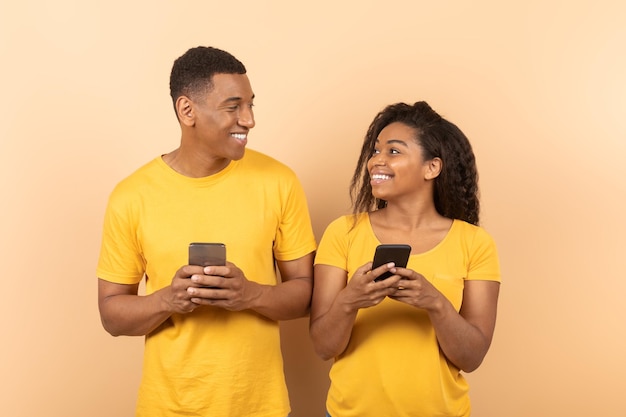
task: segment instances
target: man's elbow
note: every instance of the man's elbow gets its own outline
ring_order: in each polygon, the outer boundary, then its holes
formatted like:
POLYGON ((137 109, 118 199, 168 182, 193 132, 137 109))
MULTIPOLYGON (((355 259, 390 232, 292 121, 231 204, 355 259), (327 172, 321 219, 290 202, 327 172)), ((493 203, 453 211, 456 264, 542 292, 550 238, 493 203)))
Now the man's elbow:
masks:
POLYGON ((112 336, 117 337, 122 335, 122 332, 121 332, 107 320, 106 319, 105 317, 101 316, 101 323, 105 331, 108 333, 112 336))

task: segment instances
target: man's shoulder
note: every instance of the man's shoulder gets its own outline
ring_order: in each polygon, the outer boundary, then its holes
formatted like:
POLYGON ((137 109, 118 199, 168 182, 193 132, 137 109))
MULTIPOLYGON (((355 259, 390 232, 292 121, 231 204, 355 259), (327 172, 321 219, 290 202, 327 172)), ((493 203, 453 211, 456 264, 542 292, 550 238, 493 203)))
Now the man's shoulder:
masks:
POLYGON ((252 168, 261 168, 265 173, 268 170, 275 170, 282 171, 286 173, 293 173, 293 171, 286 163, 282 162, 275 158, 259 151, 251 149, 246 149, 246 152, 244 156, 241 161, 243 165, 248 166, 252 168))
POLYGON ((113 190, 113 194, 119 194, 127 192, 136 192, 138 188, 142 187, 154 179, 154 177, 159 175, 160 167, 159 161, 160 157, 153 159, 141 166, 117 183, 113 190))
POLYGON ((257 150, 247 148, 245 152, 243 160, 255 161, 259 161, 269 163, 274 163, 284 165, 284 163, 269 155, 257 150))

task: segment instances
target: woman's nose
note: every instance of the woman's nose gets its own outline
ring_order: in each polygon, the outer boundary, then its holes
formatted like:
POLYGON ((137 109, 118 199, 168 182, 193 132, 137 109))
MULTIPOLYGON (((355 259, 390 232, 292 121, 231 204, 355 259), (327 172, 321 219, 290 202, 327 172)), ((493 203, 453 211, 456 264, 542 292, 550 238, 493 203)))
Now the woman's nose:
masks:
POLYGON ((385 166, 386 164, 386 160, 383 155, 384 154, 379 153, 374 155, 373 155, 371 159, 371 162, 373 166, 385 166))

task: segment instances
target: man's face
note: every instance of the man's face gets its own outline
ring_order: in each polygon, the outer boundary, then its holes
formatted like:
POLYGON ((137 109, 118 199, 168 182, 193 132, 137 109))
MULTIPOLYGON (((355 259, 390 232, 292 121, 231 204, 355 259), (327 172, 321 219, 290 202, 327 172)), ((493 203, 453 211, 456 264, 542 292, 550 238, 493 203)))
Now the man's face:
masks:
POLYGON ((199 152, 216 159, 237 160, 243 158, 249 130, 255 126, 253 111, 253 104, 254 96, 247 74, 217 74, 213 76, 213 89, 207 94, 193 100, 195 116, 193 145, 199 152))

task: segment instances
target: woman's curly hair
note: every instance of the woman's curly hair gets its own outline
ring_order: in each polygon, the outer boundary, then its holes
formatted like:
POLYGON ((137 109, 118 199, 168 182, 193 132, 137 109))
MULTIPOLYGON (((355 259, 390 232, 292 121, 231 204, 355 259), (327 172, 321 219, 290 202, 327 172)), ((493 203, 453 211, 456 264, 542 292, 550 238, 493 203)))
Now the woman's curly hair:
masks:
POLYGON ((437 212, 443 216, 453 219, 459 219, 475 225, 479 224, 479 200, 478 177, 474 153, 468 139, 458 127, 440 116, 424 100, 414 104, 398 103, 387 106, 375 117, 368 129, 350 186, 350 194, 354 214, 378 209, 386 206, 386 201, 375 198, 372 193, 367 163, 374 153, 375 143, 382 129, 391 123, 398 122, 415 129, 417 133, 416 141, 422 149, 425 162, 438 156, 442 161, 442 171, 434 181, 434 201, 437 212))

